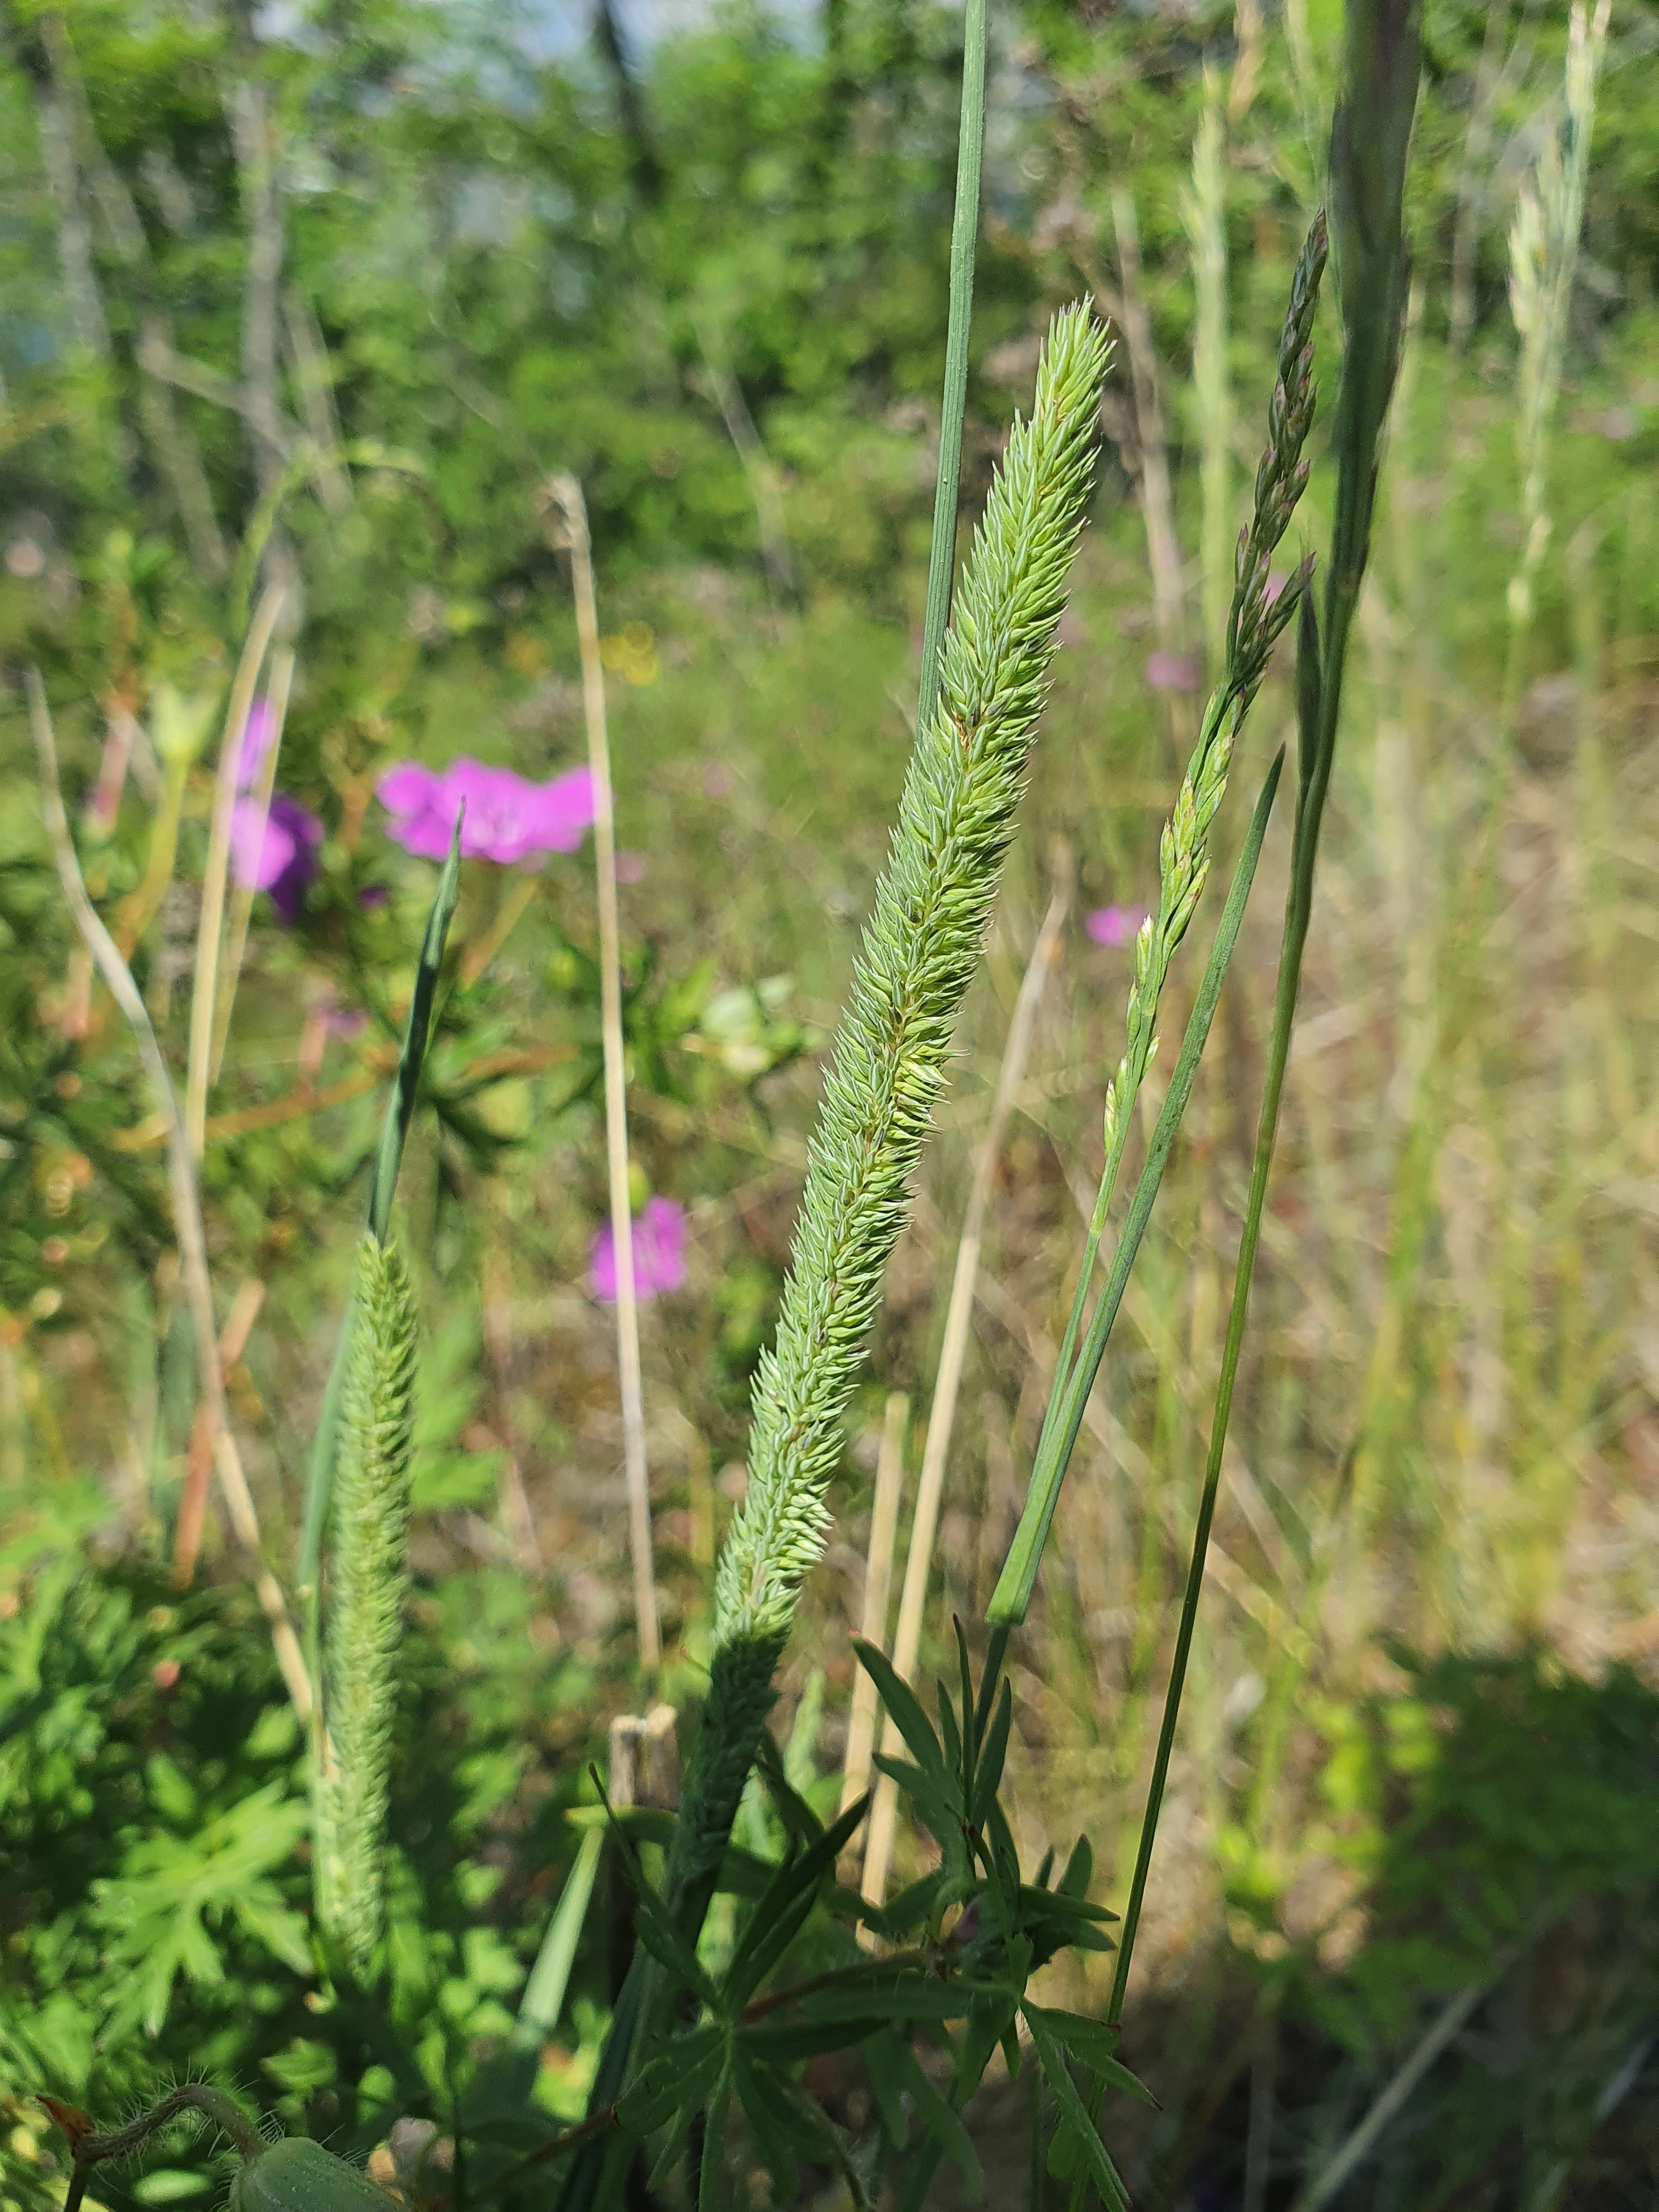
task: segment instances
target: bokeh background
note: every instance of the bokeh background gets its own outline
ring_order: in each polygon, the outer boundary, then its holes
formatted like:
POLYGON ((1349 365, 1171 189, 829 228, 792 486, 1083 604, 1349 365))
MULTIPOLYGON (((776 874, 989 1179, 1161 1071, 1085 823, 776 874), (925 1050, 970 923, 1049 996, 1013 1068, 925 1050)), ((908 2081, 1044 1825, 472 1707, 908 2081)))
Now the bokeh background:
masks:
MULTIPOLYGON (((340 2088, 307 2010, 296 1747, 234 1545, 190 1496, 196 1380, 162 1147, 128 1031, 93 981, 52 871, 21 674, 42 671, 89 889, 182 1073, 218 733, 231 672, 262 590, 283 584, 292 685, 276 771, 293 865, 255 890, 202 1177, 234 1417, 271 1556, 286 1571, 395 1042, 434 876, 377 796, 386 771, 471 757, 540 783, 586 758, 568 567, 542 488, 580 480, 592 523, 620 852, 635 1205, 672 1225, 643 1311, 646 1416, 672 1695, 695 1699, 711 1565, 742 1491, 749 1382, 776 1309, 818 1080, 904 771, 938 438, 961 16, 927 0, 761 7, 10 1, 0 31, 0 2203, 62 2201, 29 2096, 46 2085, 97 2110, 189 2067, 322 2132, 340 2088)), ((1221 2208, 1647 2205, 1659 2187, 1659 15, 1631 0, 1603 21, 1582 215, 1550 280, 1565 284, 1565 340, 1529 433, 1522 404, 1528 264, 1511 234, 1560 156, 1570 21, 1556 0, 1433 0, 1408 203, 1415 283, 1222 1506, 1125 2049, 1162 2101, 1121 2131, 1140 2202, 1221 2208)), ((924 1637, 925 1670, 976 1620, 1022 1498, 1098 1170, 1139 913, 1155 895, 1158 830, 1194 732, 1246 508, 1293 258, 1321 189, 1340 10, 1333 0, 1031 0, 996 12, 967 439, 965 530, 1016 409, 1048 314, 1081 293, 1118 333, 1097 489, 1016 852, 834 1485, 835 1531, 784 1678, 797 1772, 834 1778, 844 1751, 873 1480, 890 1395, 908 1393, 912 1479, 976 1151, 1025 964, 1057 885, 1070 894, 1014 1111, 999 1150, 924 1637)), ((433 2081, 507 2027, 571 1850, 583 1759, 637 1698, 606 1215, 592 846, 469 859, 451 981, 399 1212, 423 1316, 416 1650, 398 1833, 426 1931, 433 2081)), ((1255 1117, 1285 876, 1281 823, 1015 1656, 1014 1797, 1024 1850, 1091 1835, 1108 1895, 1133 1851, 1208 1425, 1255 1117)), ((583 1950, 565 2026, 543 2052, 538 2094, 577 2110, 607 2000, 603 1941, 583 1950)), ((1230 866, 1251 790, 1291 724, 1286 665, 1270 676, 1218 833, 1230 866)), ((107 2203, 209 2200, 187 2153, 107 2203)), ((1299 531, 1316 554, 1329 490, 1320 431, 1299 531)), ((1200 956, 1177 964, 1167 1027, 1185 1015, 1200 956)), ((1327 403, 1338 369, 1334 312, 1321 320, 1327 403)))

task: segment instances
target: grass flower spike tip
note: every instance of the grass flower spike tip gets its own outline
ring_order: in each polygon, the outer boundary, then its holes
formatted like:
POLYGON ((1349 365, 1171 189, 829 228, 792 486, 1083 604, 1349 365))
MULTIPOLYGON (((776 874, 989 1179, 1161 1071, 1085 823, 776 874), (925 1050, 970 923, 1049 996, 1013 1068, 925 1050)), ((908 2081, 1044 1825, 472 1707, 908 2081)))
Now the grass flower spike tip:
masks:
POLYGON ((1031 419, 1016 422, 968 558, 944 647, 939 703, 912 756, 886 872, 880 882, 825 1087, 775 1348, 763 1357, 756 1385, 746 1500, 722 1554, 716 1586, 716 1643, 784 1634, 801 1580, 819 1555, 828 1527, 823 1495, 888 1258, 908 1211, 910 1179, 940 1090, 957 1011, 976 965, 1040 712, 1092 472, 1100 388, 1109 354, 1107 337, 1085 304, 1056 317, 1043 349, 1031 419))
POLYGON ((352 1331, 334 1490, 334 1522, 324 1711, 331 1756, 318 1790, 317 1886, 319 1917, 360 1974, 366 1972, 382 1929, 388 1773, 405 1587, 413 1437, 416 1329, 411 1288, 402 1256, 371 1233, 360 1243, 356 1288, 356 1319, 352 1331))
POLYGON ((376 793, 389 816, 388 832, 393 840, 417 856, 441 860, 446 857, 458 816, 463 814, 461 854, 508 866, 542 854, 575 852, 594 818, 594 792, 590 769, 581 767, 541 783, 532 782, 505 769, 490 767, 463 756, 441 774, 413 762, 400 763, 380 779, 376 793))

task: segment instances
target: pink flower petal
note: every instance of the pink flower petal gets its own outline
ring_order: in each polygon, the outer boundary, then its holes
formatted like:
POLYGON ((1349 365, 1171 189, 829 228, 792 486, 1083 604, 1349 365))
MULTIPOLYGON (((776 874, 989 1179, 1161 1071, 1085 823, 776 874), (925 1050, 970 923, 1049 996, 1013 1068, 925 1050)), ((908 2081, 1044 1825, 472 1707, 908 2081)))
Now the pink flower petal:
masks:
POLYGON ((1085 932, 1093 942, 1108 947, 1120 948, 1132 941, 1147 916, 1144 907, 1122 904, 1114 904, 1091 911, 1085 918, 1085 932))
MULTIPOLYGON (((632 1222, 632 1237, 636 1297, 641 1302, 681 1288, 685 1278, 684 1243, 686 1219, 684 1210, 672 1200, 653 1195, 632 1222)), ((593 1294, 603 1302, 614 1304, 617 1297, 617 1255, 612 1229, 608 1222, 595 1233, 590 1251, 590 1280, 593 1294)))
POLYGON ((592 781, 587 769, 578 769, 540 784, 464 755, 440 775, 411 762, 390 769, 377 788, 390 817, 388 834, 405 849, 423 858, 443 859, 447 854, 456 818, 465 806, 461 848, 463 855, 510 866, 539 853, 575 851, 593 817, 592 781))
POLYGON ((1160 650, 1149 655, 1145 672, 1147 683, 1155 690, 1189 694, 1199 688, 1199 673, 1196 663, 1188 656, 1160 650))

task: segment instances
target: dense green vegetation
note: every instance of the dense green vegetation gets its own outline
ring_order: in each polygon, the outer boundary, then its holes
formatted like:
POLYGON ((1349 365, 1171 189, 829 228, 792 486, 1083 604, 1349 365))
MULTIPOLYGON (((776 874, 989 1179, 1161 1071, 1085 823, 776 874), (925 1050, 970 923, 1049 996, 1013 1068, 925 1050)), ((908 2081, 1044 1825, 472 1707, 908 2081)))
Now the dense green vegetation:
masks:
MULTIPOLYGON (((315 6, 282 33, 240 6, 10 0, 0 47, 0 2207, 61 2205, 64 2147, 32 2100, 41 2091, 106 2120, 190 2074, 398 2175, 414 2202, 470 2197, 465 2145, 499 2167, 577 2118, 633 1921, 621 1857, 609 1851, 556 2018, 528 2007, 526 1982, 567 1882, 592 1878, 589 1762, 653 1696, 682 1709, 708 1680, 714 1556, 744 1479, 750 1377, 775 1321, 818 1080, 903 775, 913 720, 944 349, 962 23, 954 11, 828 0, 821 22, 735 10, 623 52, 609 14, 567 60, 532 66, 507 15, 390 4, 315 6), (77 943, 42 829, 23 671, 38 666, 91 891, 183 1085, 220 731, 246 630, 283 588, 267 688, 293 653, 276 786, 320 841, 290 911, 253 899, 200 1184, 231 1418, 267 1554, 290 1587, 307 1470, 436 871, 393 836, 377 786, 392 764, 473 756, 541 783, 586 759, 575 617, 556 500, 567 471, 585 490, 597 570, 616 788, 634 1191, 685 1213, 684 1283, 645 1306, 643 1384, 665 1663, 648 1684, 637 1664, 611 1309, 592 1289, 607 1211, 598 935, 590 850, 467 860, 397 1211, 422 1316, 383 2000, 357 2005, 319 1970, 303 1736, 200 1441, 197 1360, 155 1102, 128 1032, 77 943)), ((1414 282, 1371 566, 1352 658, 1301 1023, 1186 1711, 1126 2019, 1123 2054, 1161 2101, 1109 2106, 1108 2136, 1137 2203, 1622 2208, 1650 2201, 1658 2170, 1654 1486, 1659 1480, 1653 955, 1659 244, 1650 9, 1615 10, 1597 88, 1582 228, 1532 446, 1510 225, 1559 143, 1567 14, 1431 9, 1407 196, 1414 282)), ((902 1390, 920 1462, 960 1223, 1027 956, 1056 888, 1073 884, 994 1171, 921 1671, 955 1679, 951 1611, 980 1623, 1018 1515, 1100 1160, 1136 921, 1232 585, 1291 273, 1324 172, 1340 10, 1296 0, 1266 17, 1034 4, 994 21, 965 449, 964 521, 988 486, 1015 408, 1029 408, 1038 333, 1064 301, 1091 294, 1119 330, 1065 645, 985 969, 831 1482, 837 1535, 805 1595, 762 1787, 738 1816, 746 1879, 839 1805, 878 1437, 902 1390)), ((1016 1647, 1006 1789, 1021 1865, 1094 1838, 1094 1896, 1121 1908, 1170 1650, 1269 1030, 1287 835, 1277 824, 1168 1181, 1086 1420, 1037 1604, 1016 1647)), ((216 2202, 225 2171, 206 2139, 175 2131, 93 2185, 108 2211, 216 2202)), ((1267 760, 1295 719, 1289 655, 1275 659, 1219 820, 1219 900, 1267 760)), ((969 2120, 991 2202, 1024 2186, 1029 2079, 993 2081, 969 2120)), ((1324 410, 1299 528, 1322 558, 1339 343, 1334 299, 1317 326, 1324 410)), ((878 2124, 856 2069, 814 2058, 806 2092, 852 2138, 878 2124)), ((849 2201, 829 2161, 785 2192, 764 2140, 739 2203, 849 2201)), ((1072 1954, 1037 1985, 1043 2004, 1099 2012, 1109 1977, 1072 1954)), ((738 1905, 718 1899, 705 1965, 730 1966, 738 1905)), ((902 1820, 894 1888, 934 1863, 902 1820)), ((532 2168, 499 2201, 551 2204, 532 2168)))

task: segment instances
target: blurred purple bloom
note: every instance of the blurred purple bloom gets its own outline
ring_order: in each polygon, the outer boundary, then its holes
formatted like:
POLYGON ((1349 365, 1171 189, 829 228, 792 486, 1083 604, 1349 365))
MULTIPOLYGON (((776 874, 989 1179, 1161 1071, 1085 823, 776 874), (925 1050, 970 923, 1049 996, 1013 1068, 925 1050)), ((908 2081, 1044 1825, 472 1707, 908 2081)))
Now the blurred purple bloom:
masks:
POLYGON ((273 793, 269 816, 262 824, 258 801, 246 796, 236 800, 231 820, 231 865, 236 882, 246 889, 268 891, 281 919, 290 925, 297 919, 306 887, 318 872, 316 852, 325 834, 320 820, 299 802, 283 793, 273 793))
POLYGON ((261 696, 252 703, 245 727, 238 763, 238 789, 244 791, 250 789, 258 778, 266 756, 276 736, 276 720, 268 699, 261 696))
POLYGON ((620 850, 615 855, 615 876, 618 884, 631 884, 641 881, 648 870, 644 854, 630 850, 620 850))
POLYGON ((713 762, 705 766, 702 781, 705 794, 712 799, 725 797, 731 793, 733 781, 731 770, 723 763, 713 762))
POLYGON ((509 769, 490 767, 463 756, 441 774, 412 762, 398 764, 381 778, 377 793, 391 819, 387 830, 393 839, 413 854, 438 860, 447 858, 458 811, 465 805, 461 854, 511 866, 535 854, 575 851, 594 816, 592 774, 582 767, 542 783, 532 783, 509 769))
POLYGON ((360 908, 367 911, 378 909, 388 904, 390 895, 388 886, 380 884, 372 884, 363 887, 357 895, 357 902, 360 908))
POLYGON ((1147 683, 1156 691, 1189 693, 1198 690, 1199 673, 1196 663, 1189 657, 1159 649, 1149 655, 1145 672, 1147 683))
POLYGON ((1133 939, 1146 916, 1146 908, 1139 906, 1114 904, 1090 911, 1085 919, 1085 929, 1092 942, 1112 948, 1121 948, 1133 939))
MULTIPOLYGON (((642 1301, 681 1287, 685 1277, 684 1245, 686 1216, 684 1209, 672 1200, 653 1195, 633 1220, 632 1237, 636 1298, 642 1301)), ((595 1296, 604 1302, 615 1304, 617 1295, 616 1250, 611 1226, 607 1221, 594 1235, 590 1255, 591 1285, 595 1296)))

